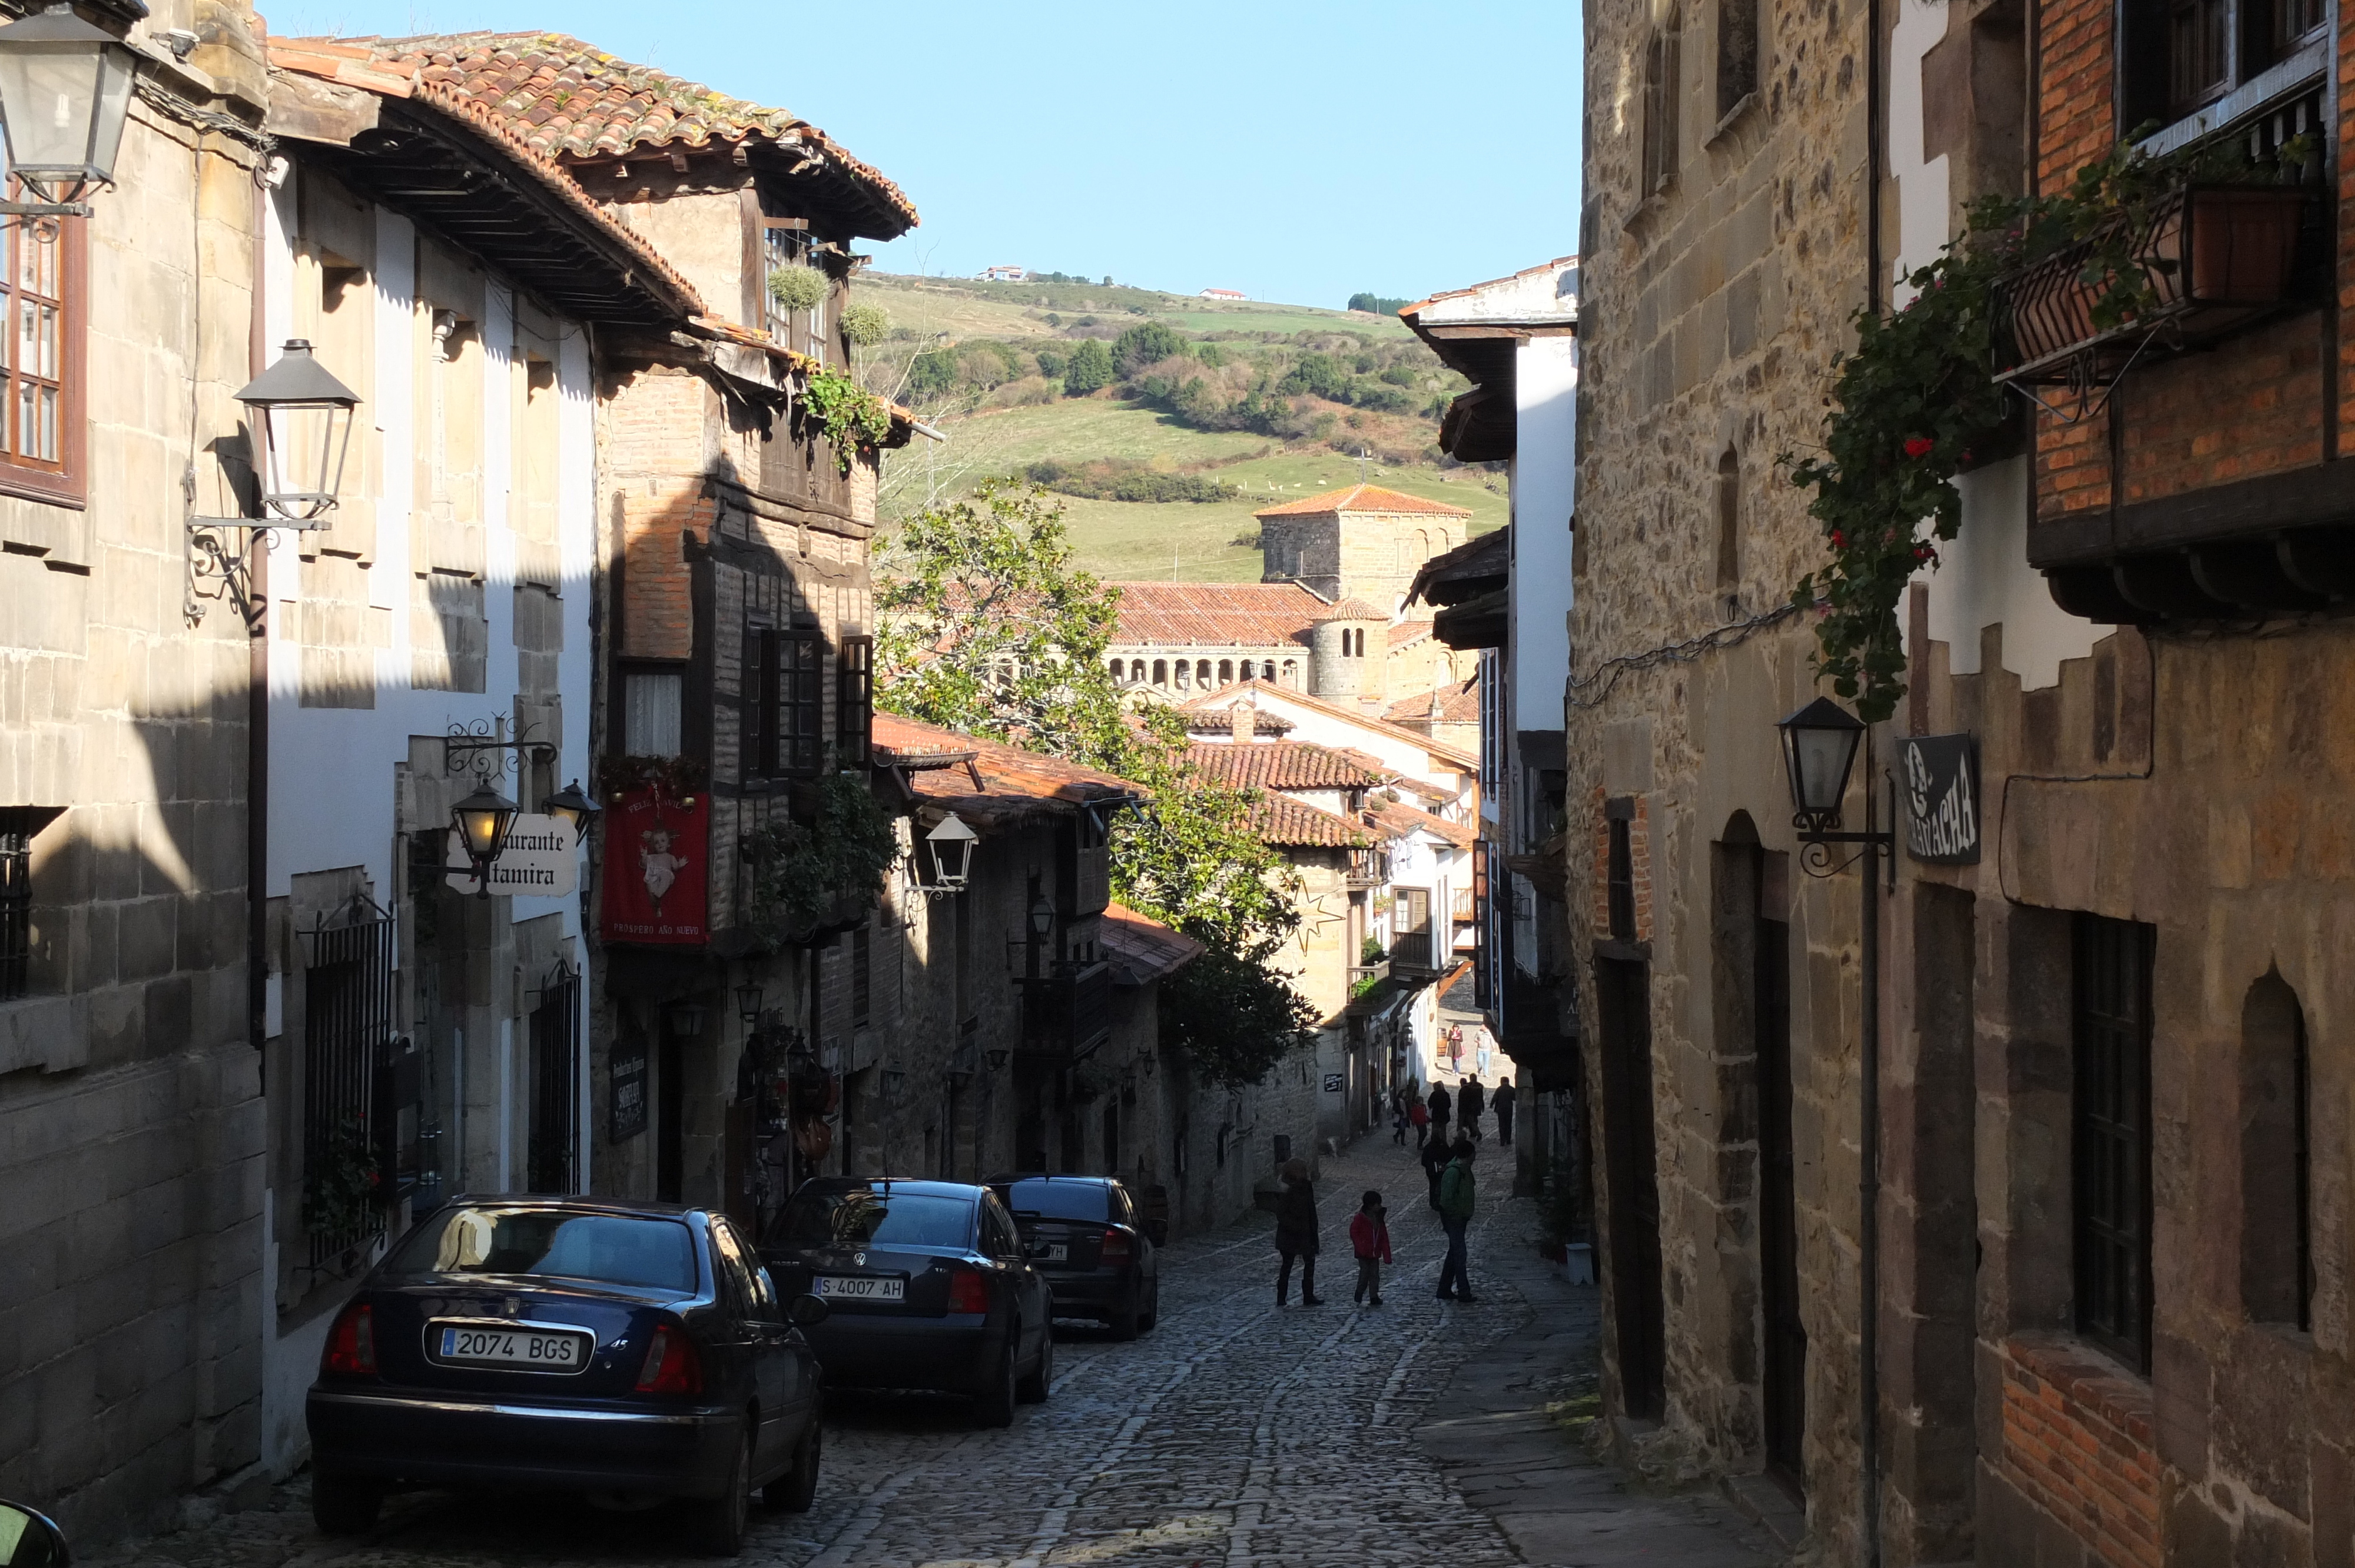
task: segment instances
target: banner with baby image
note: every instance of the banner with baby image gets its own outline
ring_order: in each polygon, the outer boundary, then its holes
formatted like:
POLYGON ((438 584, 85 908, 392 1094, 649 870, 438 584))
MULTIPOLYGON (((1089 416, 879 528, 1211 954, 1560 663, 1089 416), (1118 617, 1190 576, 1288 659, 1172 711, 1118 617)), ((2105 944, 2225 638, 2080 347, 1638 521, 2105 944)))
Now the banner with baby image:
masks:
POLYGON ((682 796, 654 787, 623 791, 610 797, 602 818, 605 832, 602 906, 602 939, 608 942, 647 945, 701 945, 709 940, 709 797, 701 793, 682 796))

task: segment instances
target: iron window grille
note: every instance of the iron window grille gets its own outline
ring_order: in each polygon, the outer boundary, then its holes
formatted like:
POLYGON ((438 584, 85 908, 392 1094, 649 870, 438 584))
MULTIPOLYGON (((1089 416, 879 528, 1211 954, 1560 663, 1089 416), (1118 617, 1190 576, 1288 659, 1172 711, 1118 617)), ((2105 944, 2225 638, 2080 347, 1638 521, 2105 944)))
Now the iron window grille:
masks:
POLYGON ((359 895, 331 924, 303 933, 307 962, 304 979, 305 1231, 309 1234, 310 1263, 314 1269, 379 1234, 385 1226, 382 1202, 345 1202, 338 1195, 344 1183, 361 1178, 381 1194, 388 1173, 377 1171, 373 1096, 378 1068, 389 1054, 394 1012, 396 919, 359 895))
POLYGON ((2076 1329, 2083 1337, 2144 1372, 2150 1365, 2150 962, 2154 931, 2147 926, 2079 913, 2073 931, 2074 1083, 2073 1122, 2074 1296, 2076 1329))
POLYGON ((0 832, 0 1001, 15 1000, 27 994, 29 984, 32 915, 30 835, 20 832, 0 832))
POLYGON ((578 1142, 581 1043, 580 1012, 581 976, 560 961, 539 991, 539 999, 529 1018, 531 1075, 527 1165, 531 1192, 559 1194, 574 1192, 578 1142))

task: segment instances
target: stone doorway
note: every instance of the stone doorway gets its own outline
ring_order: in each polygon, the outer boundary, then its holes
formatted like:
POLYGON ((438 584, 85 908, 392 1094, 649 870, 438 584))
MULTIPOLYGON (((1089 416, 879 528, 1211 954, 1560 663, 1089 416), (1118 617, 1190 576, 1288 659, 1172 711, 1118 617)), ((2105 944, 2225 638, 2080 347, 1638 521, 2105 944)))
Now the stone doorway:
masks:
POLYGON ((1625 1415, 1655 1421, 1663 1412, 1665 1372, 1663 1276, 1657 1162, 1647 964, 1603 957, 1596 960, 1609 1228, 1608 1278, 1615 1330, 1620 1391, 1625 1415))

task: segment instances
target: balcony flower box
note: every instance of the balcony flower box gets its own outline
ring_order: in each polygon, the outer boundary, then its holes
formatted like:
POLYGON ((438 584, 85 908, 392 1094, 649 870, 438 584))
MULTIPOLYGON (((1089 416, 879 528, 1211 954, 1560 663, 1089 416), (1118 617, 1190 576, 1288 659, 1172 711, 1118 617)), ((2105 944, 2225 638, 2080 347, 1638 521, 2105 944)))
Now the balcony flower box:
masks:
POLYGON ((2294 302, 2301 238, 2316 202, 2307 186, 2192 185, 2156 203, 2125 239, 2135 274, 2120 279, 2115 264, 2117 232, 2076 241, 2013 272, 1999 283, 1998 314, 2007 339, 1998 380, 2019 382, 2070 381, 2116 375, 2155 337, 2179 347, 2212 340, 2294 302))

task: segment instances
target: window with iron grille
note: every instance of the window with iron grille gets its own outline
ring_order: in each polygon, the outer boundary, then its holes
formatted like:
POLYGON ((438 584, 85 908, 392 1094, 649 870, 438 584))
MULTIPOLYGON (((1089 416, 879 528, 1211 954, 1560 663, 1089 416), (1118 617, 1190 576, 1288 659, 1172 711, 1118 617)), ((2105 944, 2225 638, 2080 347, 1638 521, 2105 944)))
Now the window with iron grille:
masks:
POLYGON ((580 1054, 580 976, 560 961, 539 992, 539 1001, 529 1017, 531 1083, 527 1165, 530 1192, 566 1194, 576 1190, 580 1054))
POLYGON ((870 928, 863 925, 851 931, 851 1010, 854 1024, 865 1024, 869 1022, 871 1011, 871 969, 870 928))
POLYGON ((2081 914, 2074 916, 2073 938, 2073 1034, 2075 1057, 2073 1131, 2075 1320, 2079 1333, 2140 1371, 2148 1371, 2150 1344, 2150 960, 2154 932, 2148 926, 2081 914))
POLYGON ((32 895, 29 835, 19 832, 0 832, 0 1001, 25 997, 29 987, 32 895))
POLYGON ((86 233, 83 219, 67 218, 52 224, 10 223, 0 243, 0 492, 70 502, 82 498, 81 430, 84 376, 83 325, 86 233))
POLYGON ((1634 941, 1636 934, 1636 907, 1632 858, 1631 820, 1614 816, 1609 822, 1609 840, 1607 878, 1608 930, 1613 938, 1623 941, 1634 941))
POLYGON ((761 732, 757 756, 762 774, 772 777, 816 772, 823 755, 823 640, 816 631, 772 630, 762 633, 761 732))
POLYGON ((837 658, 837 757, 842 766, 862 766, 868 761, 871 727, 872 667, 873 639, 862 636, 844 638, 837 658))
POLYGON ((314 1268, 381 1232, 385 1217, 381 1204, 354 1194, 366 1182, 378 1141, 371 1122, 376 1074, 389 1044, 394 1014, 395 921, 358 897, 332 923, 303 933, 306 967, 304 978, 304 1223, 314 1268))

